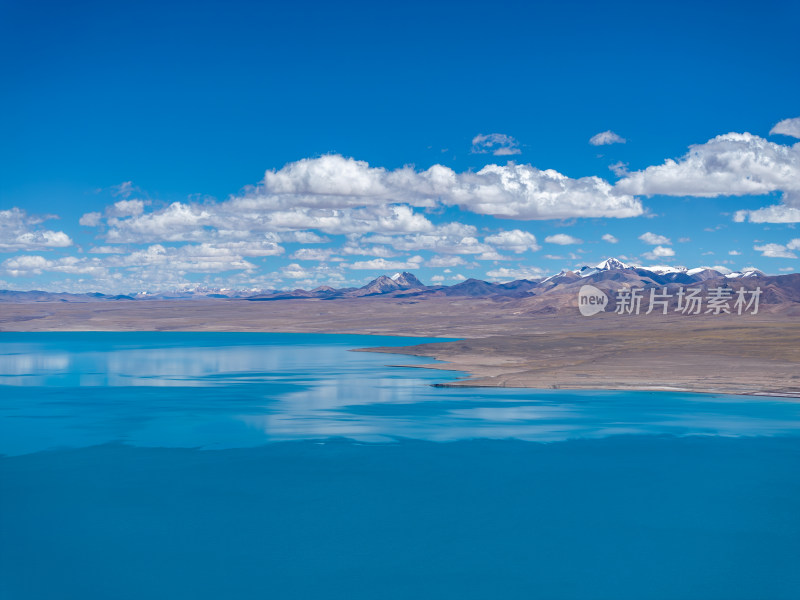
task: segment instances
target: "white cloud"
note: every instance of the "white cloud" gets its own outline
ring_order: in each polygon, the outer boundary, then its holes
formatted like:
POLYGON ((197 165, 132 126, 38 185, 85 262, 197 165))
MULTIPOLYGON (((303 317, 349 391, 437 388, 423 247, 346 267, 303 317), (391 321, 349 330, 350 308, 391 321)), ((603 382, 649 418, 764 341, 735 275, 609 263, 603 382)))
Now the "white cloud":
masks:
POLYGON ((80 217, 79 222, 80 225, 88 227, 96 227, 101 225, 103 217, 103 214, 99 212, 92 212, 84 214, 80 217))
POLYGON ((450 256, 434 256, 424 264, 427 266, 435 268, 461 266, 465 264, 464 259, 459 256, 452 255, 450 256))
POLYGON ((290 264, 280 268, 280 272, 281 276, 293 279, 309 279, 313 277, 313 272, 307 270, 295 262, 290 264))
MULTIPOLYGON (((763 257, 774 258, 798 258, 787 246, 775 243, 768 243, 760 246, 754 246, 754 250, 759 251, 763 257)), ((795 249, 800 249, 799 247, 795 249)))
POLYGON ((615 244, 619 242, 618 238, 617 238, 611 234, 604 234, 601 239, 609 243, 615 244))
POLYGON ((733 219, 736 222, 743 222, 748 221, 754 223, 796 223, 800 222, 800 208, 781 204, 779 205, 773 205, 754 210, 740 210, 735 213, 733 219))
POLYGON ((563 245, 580 244, 584 240, 562 233, 560 233, 545 237, 545 242, 559 245, 563 245))
POLYGON ((650 251, 643 254, 644 258, 651 260, 656 260, 662 258, 674 257, 675 253, 674 250, 671 248, 663 246, 657 246, 650 251))
POLYGON ((787 248, 791 250, 800 250, 800 238, 796 238, 787 243, 787 248))
POLYGON ((713 197, 764 194, 776 191, 793 192, 800 191, 800 145, 788 146, 773 143, 749 133, 729 133, 714 138, 703 144, 690 146, 689 152, 678 160, 667 159, 664 164, 631 173, 616 184, 617 190, 626 194, 713 197))
POLYGON ((614 193, 611 184, 597 177, 572 179, 552 170, 543 171, 529 165, 488 165, 476 173, 468 171, 460 173, 441 165, 435 165, 425 171, 417 171, 410 167, 390 171, 335 154, 314 159, 306 159, 288 165, 279 171, 268 171, 263 183, 242 197, 229 200, 236 210, 259 212, 300 208, 347 208, 398 203, 421 207, 434 205, 439 201, 481 214, 524 219, 554 219, 578 217, 628 217, 643 214, 641 204, 632 197, 614 193))
POLYGON ((611 130, 608 130, 597 134, 590 138, 589 143, 595 146, 616 144, 617 143, 626 143, 626 139, 620 136, 611 130))
POLYGON ((263 238, 265 233, 292 234, 296 235, 301 232, 307 237, 314 236, 321 240, 317 234, 306 231, 312 229, 331 234, 366 233, 373 232, 402 233, 434 230, 434 226, 429 220, 408 206, 402 205, 373 206, 354 209, 300 208, 262 212, 248 212, 237 208, 236 202, 202 205, 176 202, 160 210, 125 219, 109 218, 107 224, 109 229, 105 236, 107 241, 113 243, 144 243, 160 241, 174 242, 263 238))
POLYGON ((107 209, 107 215, 117 217, 137 216, 142 214, 144 211, 145 203, 141 200, 120 200, 107 209))
POLYGON ((504 256, 495 250, 491 250, 482 253, 476 256, 476 260, 481 261, 491 261, 510 260, 512 257, 504 256))
POLYGON ((87 274, 99 277, 107 277, 113 269, 133 273, 135 278, 152 279, 152 275, 156 273, 174 280, 177 276, 187 273, 209 273, 231 271, 253 271, 257 267, 242 256, 269 256, 278 254, 284 250, 268 243, 241 242, 220 245, 208 244, 186 245, 178 247, 167 247, 157 244, 125 254, 112 254, 102 257, 67 257, 50 260, 40 256, 28 255, 8 259, 1 264, 0 268, 15 277, 46 272, 77 274, 87 274))
POLYGON ((396 250, 404 252, 410 252, 426 250, 444 254, 478 254, 495 251, 489 244, 481 243, 476 236, 477 230, 474 226, 454 222, 439 226, 429 233, 421 233, 396 236, 384 235, 375 235, 362 238, 363 243, 373 243, 390 245, 396 250))
POLYGON ((625 163, 621 161, 608 166, 609 170, 613 172, 616 177, 622 177, 627 176, 629 172, 627 168, 629 165, 629 163, 625 163))
POLYGON ((89 253, 96 254, 125 254, 129 251, 127 248, 120 246, 97 246, 99 247, 94 247, 89 250, 89 253))
POLYGON ((741 252, 736 250, 732 250, 728 252, 729 255, 734 256, 740 256, 741 254, 741 252))
POLYGON ((166 270, 176 272, 222 272, 232 270, 254 270, 256 266, 242 258, 242 252, 247 252, 249 256, 264 256, 261 252, 270 251, 262 248, 245 246, 241 247, 228 247, 204 243, 195 245, 186 245, 178 247, 165 247, 159 244, 153 245, 126 255, 108 257, 104 262, 105 266, 129 268, 134 267, 156 267, 160 270, 166 270))
POLYGON ((529 165, 488 165, 479 171, 458 173, 439 164, 420 172, 408 166, 391 171, 337 155, 331 155, 289 163, 280 170, 267 172, 262 183, 237 196, 221 202, 178 202, 150 211, 145 210, 146 202, 139 200, 121 200, 106 209, 105 213, 93 212, 83 215, 79 221, 83 226, 102 227, 106 243, 159 243, 168 242, 246 240, 269 233, 282 234, 313 231, 330 234, 375 233, 400 233, 407 234, 433 232, 435 226, 415 208, 451 205, 479 214, 524 220, 587 217, 633 217, 643 213, 641 203, 631 196, 617 193, 608 182, 597 177, 573 179, 552 170, 541 171, 529 165))
POLYGON ((782 120, 773 127, 769 133, 772 135, 779 134, 793 137, 800 138, 800 117, 796 117, 782 120))
POLYGON ((490 134, 480 134, 475 136, 472 141, 471 153, 490 153, 496 156, 515 155, 521 153, 518 142, 512 137, 508 135, 496 133, 490 134))
POLYGON ((650 232, 646 232, 638 237, 638 239, 647 244, 652 245, 660 245, 664 244, 668 245, 671 244, 671 240, 665 236, 657 234, 650 232))
POLYGON ((331 249, 309 248, 301 248, 294 252, 290 257, 290 258, 298 260, 325 261, 330 260, 335 251, 331 249))
POLYGON ((368 256, 386 258, 396 257, 398 254, 390 248, 384 245, 374 244, 371 246, 360 245, 356 240, 348 241, 338 252, 341 254, 351 256, 368 256))
POLYGON ((440 275, 435 275, 431 277, 431 281, 434 283, 440 283, 444 281, 445 280, 444 276, 440 275))
POLYGON ((546 272, 542 269, 538 267, 530 266, 531 267, 509 268, 502 267, 487 272, 486 275, 490 280, 497 281, 511 281, 521 279, 536 279, 544 276, 546 272))
POLYGON ((510 163, 506 166, 488 165, 476 173, 465 172, 457 176, 455 183, 440 197, 444 203, 455 205, 475 213, 522 220, 563 219, 579 217, 607 217, 622 218, 643 215, 641 203, 630 195, 618 194, 607 181, 594 176, 573 179, 553 170, 540 170, 528 165, 517 165, 510 163))
POLYGON ((104 274, 106 270, 99 258, 92 259, 72 257, 67 257, 51 260, 41 256, 33 255, 23 255, 4 260, 0 267, 4 272, 14 277, 33 275, 39 275, 46 271, 73 274, 104 274))
POLYGON ((111 187, 111 193, 115 196, 125 198, 127 198, 139 189, 133 185, 132 181, 126 181, 111 187))
POLYGON ((0 211, 0 252, 24 250, 40 250, 72 246, 72 241, 68 235, 62 231, 54 231, 38 227, 43 221, 55 218, 51 216, 40 217, 27 214, 25 210, 15 207, 10 209, 0 211))
POLYGON ((532 251, 536 251, 540 249, 535 237, 533 234, 517 229, 507 231, 502 231, 484 238, 484 242, 500 248, 506 250, 519 254, 528 250, 532 251))
POLYGON ((349 269, 360 270, 398 270, 419 268, 420 263, 418 261, 410 259, 406 262, 394 261, 388 261, 382 258, 378 258, 367 261, 357 261, 348 265, 349 269))

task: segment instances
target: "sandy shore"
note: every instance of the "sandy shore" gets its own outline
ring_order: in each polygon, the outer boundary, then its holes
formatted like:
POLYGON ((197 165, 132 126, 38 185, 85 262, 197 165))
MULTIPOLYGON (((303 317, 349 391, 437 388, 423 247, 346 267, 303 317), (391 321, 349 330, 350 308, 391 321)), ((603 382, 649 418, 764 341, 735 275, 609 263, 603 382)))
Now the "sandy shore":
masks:
POLYGON ((374 348, 369 350, 431 357, 445 362, 425 367, 469 372, 469 379, 456 379, 448 385, 582 389, 665 390, 800 397, 800 317, 768 310, 756 316, 623 316, 606 313, 587 318, 568 308, 545 314, 527 310, 523 302, 467 298, 394 299, 373 297, 349 300, 308 300, 265 302, 234 300, 0 304, 0 331, 271 331, 337 333, 463 338, 459 341, 397 348, 374 348))

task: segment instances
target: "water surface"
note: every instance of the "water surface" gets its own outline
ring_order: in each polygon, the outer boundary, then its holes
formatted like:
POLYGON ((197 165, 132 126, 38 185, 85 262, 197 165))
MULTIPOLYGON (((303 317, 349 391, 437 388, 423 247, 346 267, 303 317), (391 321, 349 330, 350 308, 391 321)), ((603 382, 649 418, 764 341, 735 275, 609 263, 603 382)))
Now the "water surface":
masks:
POLYGON ((365 346, 397 346, 432 341, 422 338, 296 334, 169 333, 51 333, 47 334, 3 334, 0 338, 0 454, 18 454, 42 450, 120 442, 137 446, 217 449, 256 446, 269 442, 344 437, 363 442, 387 442, 402 438, 435 441, 451 441, 480 438, 558 441, 626 434, 716 435, 736 436, 796 434, 800 428, 800 403, 786 399, 722 396, 664 392, 622 392, 431 387, 435 383, 466 376, 459 372, 393 367, 434 362, 426 358, 348 351, 365 346))
POLYGON ((350 352, 350 348, 421 343, 426 339, 293 334, 67 333, 59 334, 0 334, 0 535, 0 599, 306 599, 440 598, 645 599, 797 599, 800 595, 800 404, 781 399, 682 394, 436 388, 429 385, 464 375, 454 372, 386 366, 430 362, 417 357, 350 352))

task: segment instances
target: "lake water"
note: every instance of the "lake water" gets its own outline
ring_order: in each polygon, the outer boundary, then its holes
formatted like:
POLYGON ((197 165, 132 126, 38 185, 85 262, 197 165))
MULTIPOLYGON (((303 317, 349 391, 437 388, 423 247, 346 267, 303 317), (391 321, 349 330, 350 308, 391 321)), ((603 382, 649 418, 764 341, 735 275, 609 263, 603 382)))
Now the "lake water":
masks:
POLYGON ((419 344, 427 339, 299 334, 173 333, 0 334, 0 599, 268 598, 555 598, 792 598, 800 594, 800 403, 781 399, 667 393, 435 388, 430 385, 464 375, 452 372, 389 366, 423 364, 431 361, 410 356, 348 352, 355 347, 419 344))

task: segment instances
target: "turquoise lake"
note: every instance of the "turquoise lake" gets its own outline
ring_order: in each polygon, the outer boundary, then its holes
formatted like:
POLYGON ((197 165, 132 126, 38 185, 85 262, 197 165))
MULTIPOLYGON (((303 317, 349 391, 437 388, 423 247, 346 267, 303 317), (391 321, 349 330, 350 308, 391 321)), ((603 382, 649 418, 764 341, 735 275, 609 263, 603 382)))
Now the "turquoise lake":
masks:
POLYGON ((349 351, 370 346, 399 346, 432 341, 422 338, 263 333, 0 333, 0 599, 276 598, 641 599, 797 599, 800 593, 800 402, 783 399, 649 392, 439 388, 432 385, 465 376, 456 372, 393 366, 431 363, 427 358, 349 351))

